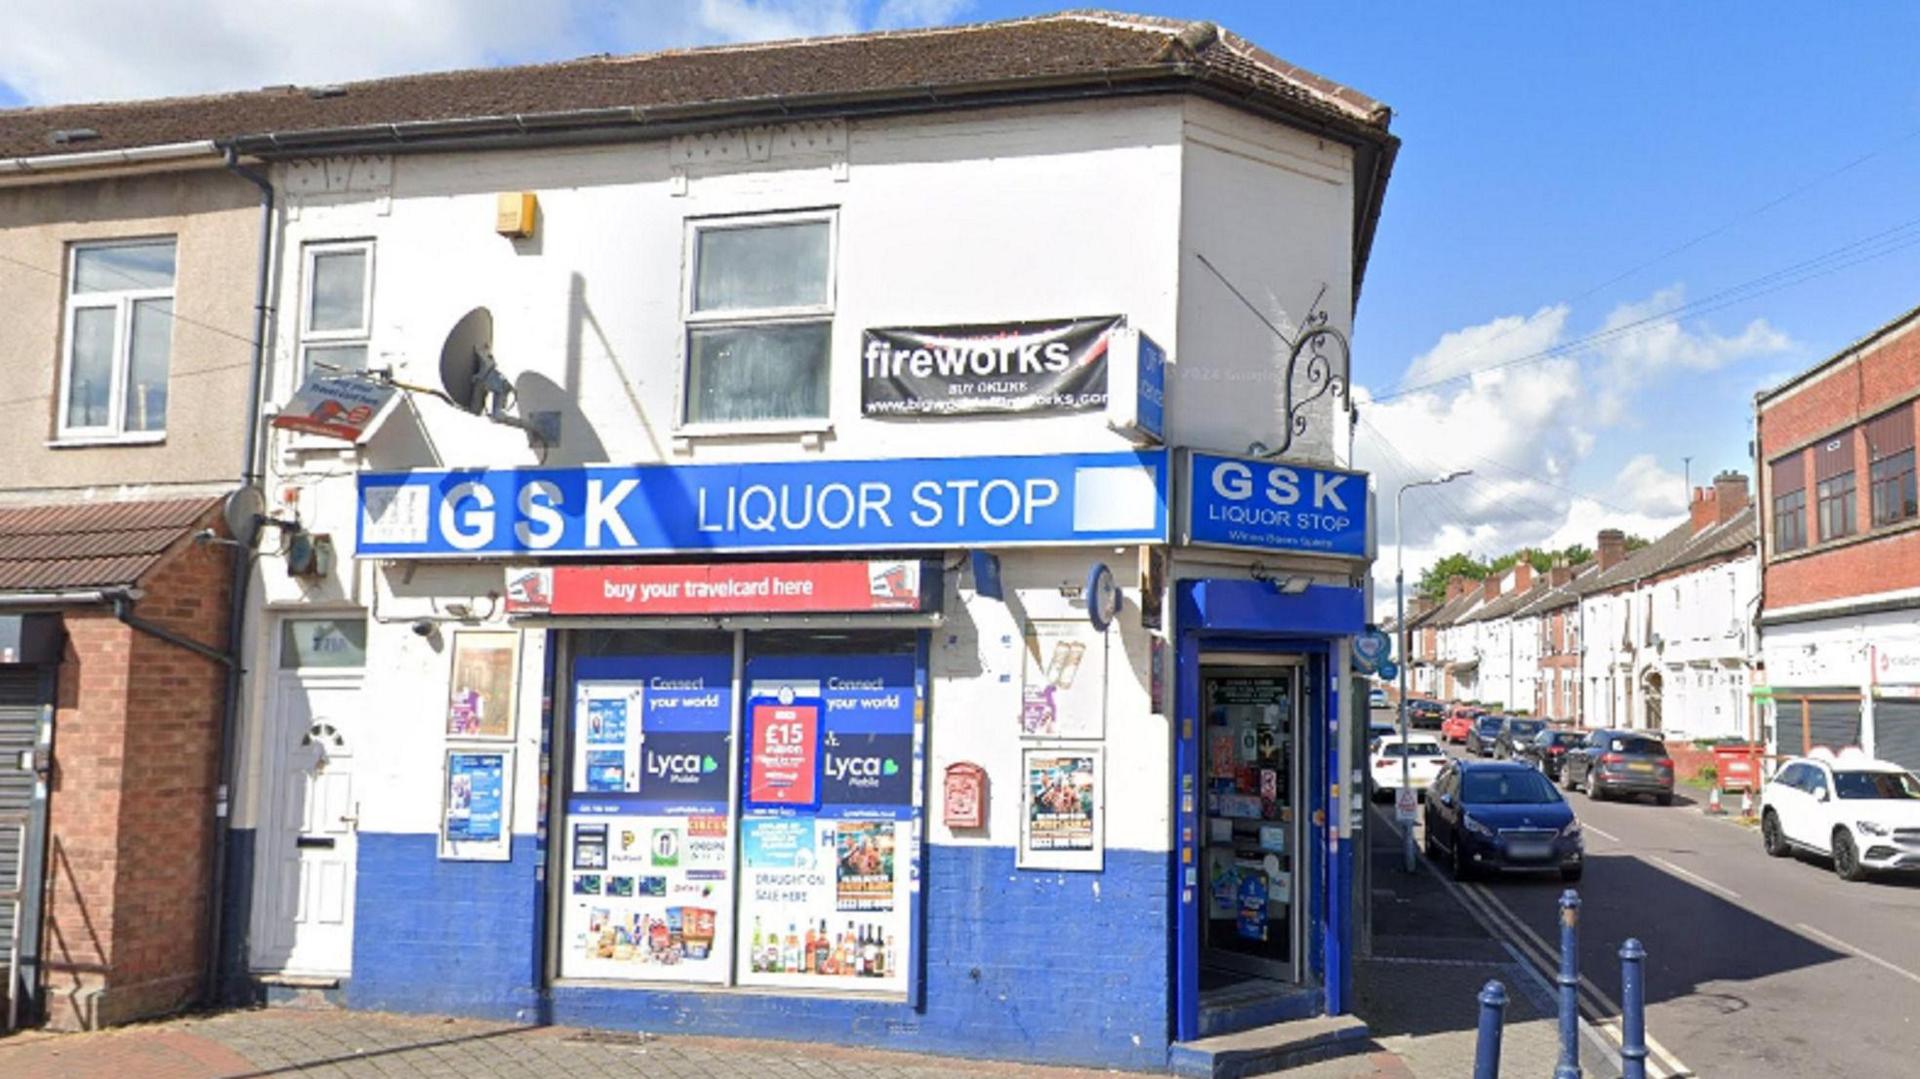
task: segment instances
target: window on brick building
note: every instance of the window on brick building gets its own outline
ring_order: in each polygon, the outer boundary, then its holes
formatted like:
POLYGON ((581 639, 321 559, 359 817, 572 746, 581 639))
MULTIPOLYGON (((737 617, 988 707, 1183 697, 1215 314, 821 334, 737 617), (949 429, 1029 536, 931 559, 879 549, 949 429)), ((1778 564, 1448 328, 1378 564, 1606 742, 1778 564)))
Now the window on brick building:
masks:
POLYGON ((1806 522, 1805 478, 1803 455, 1796 453, 1771 464, 1771 485, 1774 550, 1776 554, 1800 549, 1806 545, 1806 522))
POLYGON ((1852 431, 1847 431, 1815 447, 1816 513, 1818 524, 1818 539, 1823 542, 1849 536, 1855 533, 1855 497, 1856 487, 1852 431))
POLYGON ((1866 429, 1870 466, 1869 470, 1871 519, 1874 527, 1896 524, 1920 515, 1920 491, 1916 490, 1915 445, 1912 404, 1904 404, 1893 410, 1867 422, 1866 429))

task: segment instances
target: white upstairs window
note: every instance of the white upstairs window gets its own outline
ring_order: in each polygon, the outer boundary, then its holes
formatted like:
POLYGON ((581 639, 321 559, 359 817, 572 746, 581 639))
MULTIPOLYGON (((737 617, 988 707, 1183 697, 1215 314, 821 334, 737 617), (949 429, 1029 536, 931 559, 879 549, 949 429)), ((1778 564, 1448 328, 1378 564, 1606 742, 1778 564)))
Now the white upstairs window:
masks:
POLYGON ((699 220, 689 223, 690 272, 685 293, 685 362, 682 421, 689 426, 822 421, 828 418, 829 360, 834 301, 835 222, 830 214, 814 213, 699 220))
POLYGON ((369 241, 309 243, 303 253, 301 322, 300 327, 301 376, 339 371, 365 371, 368 365, 373 279, 373 243, 369 241))
POLYGON ((117 440, 154 440, 166 431, 176 260, 176 241, 169 239, 80 244, 71 248, 57 432, 61 438, 117 440))

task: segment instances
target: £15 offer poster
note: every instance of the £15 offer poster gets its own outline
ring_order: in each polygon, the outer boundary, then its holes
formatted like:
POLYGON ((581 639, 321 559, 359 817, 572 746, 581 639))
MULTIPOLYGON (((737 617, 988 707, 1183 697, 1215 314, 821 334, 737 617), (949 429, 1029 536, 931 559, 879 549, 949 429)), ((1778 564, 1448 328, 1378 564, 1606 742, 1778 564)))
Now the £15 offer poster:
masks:
POLYGON ((820 800, 820 736, 823 702, 816 700, 781 700, 761 698, 749 702, 748 773, 748 805, 757 808, 817 808, 820 800))

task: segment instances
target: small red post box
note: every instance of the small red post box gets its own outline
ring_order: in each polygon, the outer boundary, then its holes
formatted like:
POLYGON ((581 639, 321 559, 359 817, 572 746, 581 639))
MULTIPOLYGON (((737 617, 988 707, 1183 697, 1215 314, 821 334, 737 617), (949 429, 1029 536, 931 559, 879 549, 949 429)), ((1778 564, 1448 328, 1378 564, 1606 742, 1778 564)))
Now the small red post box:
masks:
POLYGON ((947 767, 944 779, 944 822, 948 828, 978 828, 986 825, 987 781, 985 770, 976 764, 968 762, 958 762, 947 767))

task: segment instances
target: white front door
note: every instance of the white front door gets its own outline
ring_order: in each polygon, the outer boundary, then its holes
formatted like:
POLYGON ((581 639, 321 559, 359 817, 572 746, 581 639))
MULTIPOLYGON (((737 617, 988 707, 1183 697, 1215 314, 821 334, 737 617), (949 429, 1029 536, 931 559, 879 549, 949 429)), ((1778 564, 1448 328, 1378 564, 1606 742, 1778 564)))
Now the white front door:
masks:
POLYGON ((258 842, 251 964, 255 970, 300 975, 346 975, 351 968, 359 799, 354 780, 356 742, 360 733, 361 680, 358 670, 297 671, 284 668, 277 672, 263 762, 266 786, 258 842))

